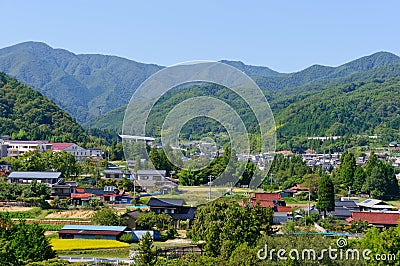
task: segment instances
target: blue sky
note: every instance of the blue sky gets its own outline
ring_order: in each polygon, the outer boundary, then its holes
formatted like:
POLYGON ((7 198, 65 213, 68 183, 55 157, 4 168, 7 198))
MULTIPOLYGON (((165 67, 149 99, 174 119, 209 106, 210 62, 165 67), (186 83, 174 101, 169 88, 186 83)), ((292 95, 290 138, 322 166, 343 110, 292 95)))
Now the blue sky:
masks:
POLYGON ((129 0, 113 1, 91 0, 83 1, 71 0, 62 2, 53 0, 29 1, 14 0, 4 1, 0 5, 2 25, 0 43, 1 48, 25 41, 31 40, 44 42, 55 48, 64 48, 75 53, 96 53, 116 55, 142 62, 169 65, 190 60, 239 60, 249 64, 266 66, 281 72, 297 71, 314 64, 336 66, 362 56, 379 51, 388 51, 400 55, 400 1, 344 1, 340 0, 322 1, 211 1, 137 1, 129 0))

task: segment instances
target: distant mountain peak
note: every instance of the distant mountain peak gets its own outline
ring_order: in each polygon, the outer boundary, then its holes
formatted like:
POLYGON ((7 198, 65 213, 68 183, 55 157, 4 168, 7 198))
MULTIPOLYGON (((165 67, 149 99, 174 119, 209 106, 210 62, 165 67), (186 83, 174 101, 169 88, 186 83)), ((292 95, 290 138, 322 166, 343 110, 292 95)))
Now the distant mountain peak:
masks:
POLYGON ((259 66, 247 65, 241 61, 240 61, 221 60, 220 62, 234 67, 244 72, 248 75, 253 77, 257 76, 268 77, 272 77, 282 75, 282 74, 267 67, 263 66, 259 66))

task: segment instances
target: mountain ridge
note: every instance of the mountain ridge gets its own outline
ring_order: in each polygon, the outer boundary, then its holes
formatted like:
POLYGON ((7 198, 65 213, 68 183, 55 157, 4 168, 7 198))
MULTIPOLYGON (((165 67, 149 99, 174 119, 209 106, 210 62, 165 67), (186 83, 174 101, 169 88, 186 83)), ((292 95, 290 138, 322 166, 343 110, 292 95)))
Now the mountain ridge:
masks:
MULTIPOLYGON (((44 43, 36 42, 25 42, 0 49, 0 70, 39 91, 73 116, 81 124, 95 120, 102 115, 126 105, 137 87, 147 78, 164 67, 156 64, 145 64, 121 57, 111 55, 93 54, 76 54, 65 49, 53 48, 44 43)), ((221 62, 231 65, 251 76, 262 89, 284 95, 285 90, 296 92, 297 88, 314 84, 327 82, 331 80, 350 76, 357 73, 361 73, 384 66, 400 64, 400 56, 387 52, 378 52, 343 64, 337 67, 314 65, 294 73, 280 73, 267 67, 247 65, 240 61, 221 60, 221 62)))

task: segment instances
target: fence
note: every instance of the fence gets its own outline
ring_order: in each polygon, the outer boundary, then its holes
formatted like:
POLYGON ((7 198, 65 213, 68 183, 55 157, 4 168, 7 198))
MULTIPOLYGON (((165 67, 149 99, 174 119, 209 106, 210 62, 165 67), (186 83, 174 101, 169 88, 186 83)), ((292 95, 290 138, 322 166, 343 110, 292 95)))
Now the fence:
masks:
POLYGON ((203 255, 204 253, 202 246, 198 245, 189 245, 191 246, 176 247, 170 248, 166 248, 158 249, 157 251, 157 255, 162 257, 173 258, 178 258, 188 253, 194 253, 199 255, 203 255))

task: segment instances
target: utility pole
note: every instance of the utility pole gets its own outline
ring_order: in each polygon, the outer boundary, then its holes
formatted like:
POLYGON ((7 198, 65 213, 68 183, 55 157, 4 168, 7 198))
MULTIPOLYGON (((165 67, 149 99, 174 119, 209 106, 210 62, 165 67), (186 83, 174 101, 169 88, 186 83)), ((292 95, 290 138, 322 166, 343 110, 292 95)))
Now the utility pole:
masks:
POLYGON ((270 189, 273 190, 272 185, 273 178, 274 174, 272 172, 270 175, 270 189))
POLYGON ((209 203, 211 200, 211 193, 212 179, 213 176, 211 175, 209 175, 209 203))
POLYGON ((134 172, 133 182, 134 188, 134 192, 135 204, 136 206, 136 187, 135 183, 137 175, 137 171, 134 172))

